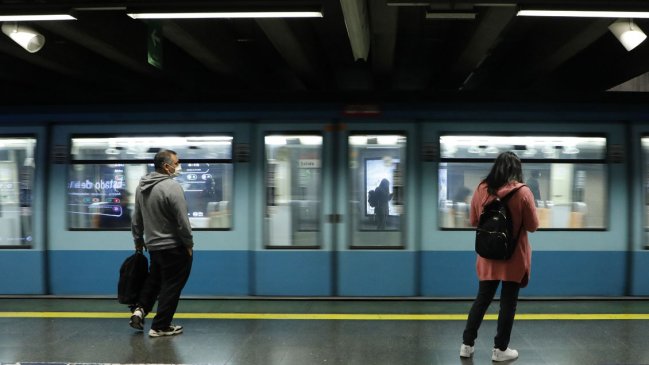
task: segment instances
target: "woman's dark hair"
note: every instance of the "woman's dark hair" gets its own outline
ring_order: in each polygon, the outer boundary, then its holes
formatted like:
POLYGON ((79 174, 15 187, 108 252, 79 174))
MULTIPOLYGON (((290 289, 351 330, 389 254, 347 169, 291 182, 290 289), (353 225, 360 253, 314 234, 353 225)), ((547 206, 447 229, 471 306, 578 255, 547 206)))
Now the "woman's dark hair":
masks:
POLYGON ((389 190, 389 182, 386 178, 382 179, 377 189, 381 189, 387 191, 389 190))
POLYGON ((523 182, 523 176, 521 162, 517 155, 511 151, 507 151, 500 154, 496 159, 492 167, 490 172, 483 181, 487 186, 488 194, 495 195, 500 187, 511 182, 523 182))

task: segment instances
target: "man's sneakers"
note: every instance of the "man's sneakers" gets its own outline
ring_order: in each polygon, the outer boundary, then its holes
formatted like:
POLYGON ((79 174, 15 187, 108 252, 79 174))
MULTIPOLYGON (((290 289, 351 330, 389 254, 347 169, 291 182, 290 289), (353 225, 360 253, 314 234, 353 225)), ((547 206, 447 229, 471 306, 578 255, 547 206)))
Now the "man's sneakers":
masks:
POLYGON ((511 360, 518 358, 518 351, 513 349, 507 348, 507 349, 503 351, 497 348, 494 348, 493 351, 492 356, 492 360, 496 362, 506 361, 511 360))
MULTIPOLYGON (((129 324, 134 329, 142 331, 144 330, 144 318, 146 314, 142 307, 136 307, 133 311, 132 315, 130 319, 129 324)), ((183 327, 181 326, 171 324, 170 326, 164 329, 156 330, 152 329, 148 332, 150 337, 154 337, 171 336, 179 334, 183 332, 183 327)))
POLYGON ((171 336, 179 334, 183 332, 183 327, 178 325, 173 325, 174 324, 171 325, 165 329, 161 329, 157 330, 152 329, 148 332, 150 337, 154 337, 171 336))
POLYGON ((465 358, 469 358, 473 355, 474 351, 474 346, 470 346, 463 344, 462 343, 460 350, 460 357, 465 358))
POLYGON ((132 314, 130 318, 129 325, 134 329, 142 331, 144 328, 144 319, 145 315, 144 310, 140 307, 136 307, 132 314))

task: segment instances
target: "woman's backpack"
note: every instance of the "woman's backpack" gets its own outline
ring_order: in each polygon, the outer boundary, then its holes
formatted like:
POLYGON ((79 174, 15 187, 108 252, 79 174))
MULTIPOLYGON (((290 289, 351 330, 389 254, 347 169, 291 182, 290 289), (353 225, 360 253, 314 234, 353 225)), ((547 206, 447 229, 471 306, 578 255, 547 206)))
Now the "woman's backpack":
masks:
POLYGON ((368 202, 369 206, 373 208, 376 207, 377 203, 377 192, 374 190, 370 190, 368 193, 368 202))
POLYGON ((517 243, 518 237, 513 238, 513 225, 510 212, 507 206, 508 201, 524 184, 511 191, 501 199, 497 197, 485 206, 480 216, 476 231, 475 248, 476 252, 482 257, 487 259, 506 260, 512 256, 517 243))

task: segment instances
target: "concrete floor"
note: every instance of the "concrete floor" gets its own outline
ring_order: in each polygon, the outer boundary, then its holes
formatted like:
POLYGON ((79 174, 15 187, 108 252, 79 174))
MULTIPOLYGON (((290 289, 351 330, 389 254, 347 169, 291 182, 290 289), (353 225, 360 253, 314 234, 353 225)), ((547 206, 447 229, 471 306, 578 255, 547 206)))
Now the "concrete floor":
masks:
MULTIPOLYGON (((173 337, 151 338, 130 328, 125 307, 107 299, 0 299, 0 363, 75 363, 254 364, 374 364, 491 364, 491 350, 497 322, 489 319, 483 323, 473 359, 464 361, 458 357, 465 316, 472 303, 468 301, 387 301, 271 300, 181 300, 177 317, 175 322, 185 327, 185 333, 173 337), (397 315, 414 313, 415 319, 383 319, 379 316, 362 317, 369 314, 397 315), (283 313, 294 319, 263 319, 269 314, 283 313), (232 313, 231 319, 209 317, 221 313, 232 313), (340 314, 356 315, 341 320, 340 314), (436 317, 416 316, 429 314, 440 315, 436 317)), ((649 301, 521 301, 510 345, 521 352, 517 364, 649 364, 649 301), (582 320, 574 314, 596 313, 596 319, 582 320), (638 314, 638 319, 609 319, 628 314, 638 314), (525 318, 530 313, 543 315, 541 320, 525 318), (570 315, 556 320, 556 313, 570 315)), ((493 302, 489 314, 497 312, 497 302, 493 302)))

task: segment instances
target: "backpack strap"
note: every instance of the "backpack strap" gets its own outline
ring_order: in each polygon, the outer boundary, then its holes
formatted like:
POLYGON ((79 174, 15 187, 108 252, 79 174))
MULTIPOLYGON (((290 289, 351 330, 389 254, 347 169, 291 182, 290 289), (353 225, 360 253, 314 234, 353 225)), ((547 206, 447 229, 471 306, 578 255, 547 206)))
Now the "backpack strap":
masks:
MULTIPOLYGON (((524 184, 523 184, 513 189, 503 197, 502 198, 497 196, 498 195, 493 195, 489 194, 489 196, 495 196, 495 199, 497 199, 506 204, 509 199, 521 188, 528 185, 524 184)), ((484 203, 483 202, 483 207, 484 207, 489 203, 492 201, 488 201, 484 203)))
MULTIPOLYGON (((502 203, 506 205, 509 199, 521 188, 528 185, 524 184, 513 189, 502 198, 501 199, 502 203)), ((519 228, 518 233, 516 237, 515 242, 518 243, 518 240, 520 236, 520 234, 523 228, 523 222, 521 219, 521 225, 519 228)))
POLYGON ((509 199, 521 188, 528 185, 524 184, 513 189, 503 197, 499 199, 505 204, 506 204, 509 199))

